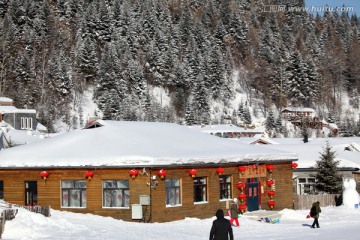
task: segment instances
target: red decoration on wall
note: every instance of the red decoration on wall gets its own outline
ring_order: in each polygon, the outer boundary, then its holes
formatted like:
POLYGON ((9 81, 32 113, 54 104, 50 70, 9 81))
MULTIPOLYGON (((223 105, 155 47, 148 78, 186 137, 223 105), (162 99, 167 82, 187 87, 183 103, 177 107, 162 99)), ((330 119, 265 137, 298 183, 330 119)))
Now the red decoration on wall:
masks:
POLYGON ((270 172, 271 174, 274 169, 274 165, 267 165, 266 167, 269 172, 270 172))
POLYGON ((166 170, 162 169, 158 171, 158 174, 162 180, 163 179, 165 178, 167 173, 166 170))
POLYGON ((246 166, 239 166, 239 170, 241 173, 245 173, 246 169, 246 166))
POLYGON ((239 207, 239 209, 242 213, 246 211, 247 208, 246 204, 240 204, 239 207))
POLYGON ((268 195, 271 199, 275 196, 276 192, 272 190, 270 190, 269 192, 268 190, 268 195))
POLYGON ((274 200, 270 200, 269 199, 268 204, 271 209, 273 209, 276 203, 274 200))
POLYGON ((254 163, 252 166, 253 169, 256 169, 257 167, 256 163, 255 165, 254 163))
POLYGON ((268 187, 270 187, 274 184, 274 180, 271 179, 266 182, 266 183, 268 187))
POLYGON ((139 171, 135 169, 131 169, 133 170, 130 170, 130 176, 134 179, 139 173, 139 171))
POLYGON ((40 171, 40 175, 43 180, 47 180, 46 179, 49 175, 50 174, 46 171, 42 171, 41 173, 40 171))
POLYGON ((240 182, 235 186, 240 190, 241 190, 245 188, 245 183, 244 182, 240 182))
POLYGON ((238 196, 238 198, 242 201, 244 201, 246 198, 247 197, 245 193, 240 193, 238 196))
POLYGON ((194 178, 196 175, 197 174, 197 170, 195 169, 191 169, 189 172, 190 175, 192 175, 190 176, 194 178))
POLYGON ((294 162, 294 164, 293 162, 291 166, 293 167, 291 168, 297 168, 298 166, 298 164, 294 162))
POLYGON ((87 171, 85 174, 86 178, 89 180, 94 176, 94 172, 90 171, 87 171))
POLYGON ((223 175, 221 174, 224 173, 224 168, 219 167, 219 169, 218 167, 216 171, 219 175, 223 175))

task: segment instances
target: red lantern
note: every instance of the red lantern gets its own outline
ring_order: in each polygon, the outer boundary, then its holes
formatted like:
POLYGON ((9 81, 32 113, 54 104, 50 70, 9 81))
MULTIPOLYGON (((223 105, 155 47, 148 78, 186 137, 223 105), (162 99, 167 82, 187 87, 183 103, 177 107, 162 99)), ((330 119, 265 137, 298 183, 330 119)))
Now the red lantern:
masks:
POLYGON ((158 171, 158 175, 159 175, 161 179, 164 179, 167 173, 166 170, 161 169, 161 170, 158 171))
POLYGON ((270 187, 274 184, 274 180, 271 179, 266 182, 266 183, 268 187, 270 187))
POLYGON ((266 167, 269 172, 270 172, 271 174, 274 169, 274 165, 267 165, 266 167))
POLYGON ((257 166, 256 164, 253 164, 252 167, 254 170, 258 167, 257 166))
POLYGON ((240 190, 244 189, 245 185, 245 183, 244 182, 240 182, 235 186, 240 190))
POLYGON ((242 193, 241 192, 238 196, 238 198, 242 201, 244 201, 246 198, 247 197, 246 194, 242 193))
POLYGON ((197 170, 195 169, 191 169, 189 172, 190 175, 192 175, 190 176, 194 178, 196 175, 197 174, 197 170))
POLYGON ((239 209, 242 213, 245 212, 247 207, 246 204, 240 204, 239 207, 239 209))
POLYGON ((219 169, 218 167, 216 171, 219 175, 223 175, 221 174, 224 173, 224 168, 219 167, 219 169))
POLYGON ((139 173, 139 171, 135 169, 131 169, 133 170, 130 170, 130 176, 134 179, 139 173))
POLYGON ((239 166, 239 170, 242 174, 243 173, 246 171, 246 166, 239 166))
POLYGON ((291 165, 293 169, 298 167, 298 164, 294 162, 295 163, 291 163, 293 164, 291 165))
POLYGON ((276 194, 275 191, 271 190, 269 191, 268 192, 268 196, 272 199, 275 195, 276 194))
POLYGON ((85 174, 86 178, 89 180, 94 176, 94 172, 90 171, 87 171, 85 174))
POLYGON ((274 200, 269 200, 268 203, 269 206, 272 210, 274 208, 275 204, 276 204, 274 200))
POLYGON ((40 171, 40 175, 42 179, 46 180, 46 179, 49 175, 50 174, 46 171, 42 171, 41 173, 40 171))

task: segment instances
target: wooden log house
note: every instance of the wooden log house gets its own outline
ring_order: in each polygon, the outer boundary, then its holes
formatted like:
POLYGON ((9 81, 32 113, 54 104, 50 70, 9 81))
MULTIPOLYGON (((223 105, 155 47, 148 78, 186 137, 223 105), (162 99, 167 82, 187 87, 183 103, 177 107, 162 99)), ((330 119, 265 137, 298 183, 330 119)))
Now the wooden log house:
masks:
POLYGON ((97 121, 85 129, 75 131, 42 141, 6 150, 0 152, 0 186, 5 202, 22 205, 50 205, 52 209, 109 216, 127 221, 146 222, 165 222, 183 219, 187 217, 206 218, 213 216, 216 210, 220 208, 225 210, 229 201, 235 197, 240 199, 244 211, 253 211, 261 209, 275 209, 292 208, 292 173, 291 164, 298 159, 295 154, 266 149, 259 146, 247 145, 201 133, 176 124, 164 123, 97 121))

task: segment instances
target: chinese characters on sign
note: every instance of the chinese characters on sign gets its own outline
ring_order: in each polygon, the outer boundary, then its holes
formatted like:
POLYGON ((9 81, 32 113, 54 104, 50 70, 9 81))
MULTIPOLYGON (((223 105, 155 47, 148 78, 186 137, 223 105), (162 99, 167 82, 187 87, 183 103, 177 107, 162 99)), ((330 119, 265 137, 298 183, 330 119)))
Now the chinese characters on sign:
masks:
POLYGON ((255 168, 253 168, 253 165, 251 165, 247 166, 245 172, 243 174, 239 173, 240 174, 240 178, 253 178, 266 177, 267 171, 265 163, 264 165, 259 165, 255 168))

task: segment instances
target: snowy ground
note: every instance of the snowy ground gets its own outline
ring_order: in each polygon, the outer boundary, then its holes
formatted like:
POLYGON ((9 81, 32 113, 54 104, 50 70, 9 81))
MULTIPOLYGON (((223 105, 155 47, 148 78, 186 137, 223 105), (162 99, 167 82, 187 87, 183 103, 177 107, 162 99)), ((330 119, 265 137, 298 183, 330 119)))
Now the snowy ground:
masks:
MULTIPOLYGON (((79 240, 98 239, 114 240, 116 239, 139 240, 153 239, 160 240, 178 239, 195 240, 202 240, 209 239, 209 233, 212 223, 215 217, 203 220, 193 218, 184 220, 166 223, 136 223, 126 222, 108 217, 104 217, 88 214, 77 214, 68 212, 52 210, 51 217, 45 217, 40 214, 32 213, 20 208, 15 219, 6 222, 5 229, 1 239, 47 239, 75 239, 79 240)), ((312 219, 306 219, 307 210, 297 210, 297 211, 286 209, 279 212, 280 216, 280 223, 272 224, 257 221, 247 216, 241 216, 240 221, 241 227, 234 227, 234 239, 270 240, 289 239, 305 239, 348 240, 359 239, 360 233, 360 209, 352 209, 343 206, 339 207, 324 207, 319 219, 320 229, 310 229, 312 219)), ((263 216, 268 214, 272 215, 274 212, 258 211, 263 216)))

